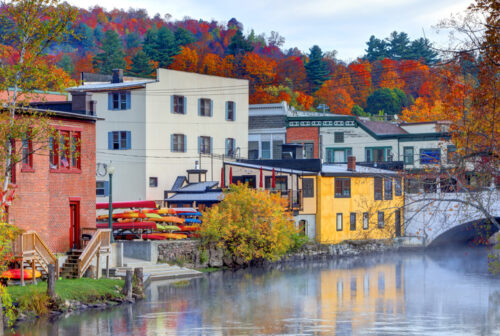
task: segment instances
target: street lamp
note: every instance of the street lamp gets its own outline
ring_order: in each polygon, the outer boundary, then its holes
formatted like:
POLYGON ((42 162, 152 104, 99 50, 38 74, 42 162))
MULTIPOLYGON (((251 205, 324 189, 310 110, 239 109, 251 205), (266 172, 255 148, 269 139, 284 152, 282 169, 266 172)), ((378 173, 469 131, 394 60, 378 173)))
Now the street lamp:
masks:
POLYGON ((112 214, 113 210, 112 201, 112 178, 115 171, 115 169, 113 166, 109 166, 107 170, 108 171, 109 179, 109 203, 108 207, 109 211, 108 218, 108 226, 111 231, 111 236, 110 238, 111 242, 114 242, 113 232, 112 225, 112 214))

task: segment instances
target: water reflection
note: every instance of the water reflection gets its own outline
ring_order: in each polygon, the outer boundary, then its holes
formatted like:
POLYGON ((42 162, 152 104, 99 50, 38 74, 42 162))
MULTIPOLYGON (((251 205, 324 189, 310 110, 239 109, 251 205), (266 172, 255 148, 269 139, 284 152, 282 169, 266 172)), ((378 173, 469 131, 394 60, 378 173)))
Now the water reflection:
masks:
POLYGON ((471 253, 463 251, 452 256, 446 254, 428 255, 409 254, 348 258, 325 262, 288 264, 266 269, 257 269, 215 273, 190 281, 154 283, 148 290, 148 300, 136 304, 103 311, 75 314, 52 322, 41 320, 31 324, 23 324, 16 330, 19 335, 247 335, 281 334, 302 335, 398 335, 409 333, 414 335, 455 334, 500 335, 500 283, 486 273, 485 251, 471 253), (475 262, 474 268, 463 266, 475 262))

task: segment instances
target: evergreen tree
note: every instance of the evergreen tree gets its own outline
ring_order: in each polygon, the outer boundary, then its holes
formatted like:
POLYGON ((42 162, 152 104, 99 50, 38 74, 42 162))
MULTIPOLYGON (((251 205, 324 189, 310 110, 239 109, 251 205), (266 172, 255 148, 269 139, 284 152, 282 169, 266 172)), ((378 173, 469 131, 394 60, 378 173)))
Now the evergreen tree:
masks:
POLYGON ((232 38, 230 43, 228 47, 229 54, 235 55, 236 56, 239 54, 246 54, 244 53, 249 52, 253 51, 253 47, 249 41, 244 37, 242 32, 240 31, 242 30, 237 30, 235 34, 232 38))
POLYGON ((367 45, 366 54, 364 58, 369 61, 372 62, 377 60, 381 60, 389 57, 388 48, 386 41, 382 40, 379 39, 372 35, 369 40, 370 41, 366 42, 367 45))
POLYGON ((150 64, 150 60, 146 54, 141 50, 139 50, 132 58, 132 62, 130 71, 127 73, 133 76, 143 77, 147 77, 151 76, 151 75, 154 70, 150 64))
POLYGON ((128 50, 136 48, 140 46, 141 44, 141 40, 140 35, 136 32, 135 31, 125 35, 125 43, 126 47, 128 50))
POLYGON ((74 67, 73 62, 70 56, 66 54, 64 55, 63 55, 61 59, 57 64, 57 65, 70 75, 74 72, 74 67))
POLYGON ((104 37, 104 32, 102 27, 99 23, 94 29, 94 33, 95 41, 98 42, 102 42, 102 40, 104 37))
POLYGON ((179 53, 180 49, 175 40, 174 34, 167 27, 163 27, 158 30, 154 30, 152 29, 147 31, 143 44, 143 49, 147 56, 154 61, 158 62, 159 66, 163 68, 167 68, 173 61, 173 57, 179 53))
POLYGON ((76 39, 75 43, 78 48, 82 54, 94 50, 95 46, 96 46, 95 42, 95 38, 93 30, 87 25, 84 22, 75 29, 75 33, 76 39))
POLYGON ((111 74, 113 69, 123 69, 126 67, 126 63, 124 59, 125 54, 124 54, 122 41, 120 39, 118 34, 113 30, 107 30, 104 35, 101 48, 103 52, 96 55, 93 59, 93 64, 95 68, 99 69, 100 72, 104 74, 111 74))
POLYGON ((381 88, 374 91, 367 99, 367 104, 366 111, 373 115, 377 115, 381 112, 390 115, 399 114, 404 106, 410 103, 405 93, 399 89, 381 88))
POLYGON ((388 43, 389 49, 389 58, 394 60, 409 59, 409 49, 410 41, 407 34, 403 32, 397 33, 399 32, 395 31, 390 34, 389 38, 386 39, 388 43))
POLYGON ((364 111, 362 107, 358 105, 354 105, 352 108, 351 112, 353 115, 360 116, 369 116, 369 114, 368 113, 364 111))
POLYGON ((175 41, 178 46, 182 46, 190 44, 196 41, 196 39, 194 35, 189 31, 181 27, 180 27, 174 32, 175 41))
POLYGON ((409 48, 409 55, 410 59, 421 60, 426 64, 434 64, 439 61, 438 54, 434 49, 433 51, 432 45, 427 38, 420 38, 413 41, 412 42, 409 48))
POLYGON ((310 50, 309 59, 305 66, 307 76, 307 80, 310 86, 310 92, 312 93, 319 89, 325 80, 327 80, 329 76, 328 64, 324 61, 322 52, 319 46, 315 45, 310 50))

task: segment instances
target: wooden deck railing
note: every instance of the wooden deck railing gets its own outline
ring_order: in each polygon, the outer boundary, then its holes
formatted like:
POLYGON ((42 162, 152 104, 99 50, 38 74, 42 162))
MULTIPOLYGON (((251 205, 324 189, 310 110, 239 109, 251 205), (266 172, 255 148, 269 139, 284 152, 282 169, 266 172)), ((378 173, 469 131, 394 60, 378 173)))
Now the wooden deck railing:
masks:
POLYGON ((24 269, 24 262, 31 262, 32 267, 34 267, 36 262, 42 267, 44 271, 48 273, 48 264, 54 264, 56 272, 56 276, 58 276, 58 259, 51 251, 39 235, 34 231, 28 231, 19 236, 14 245, 14 254, 22 259, 21 262, 21 268, 24 269))
POLYGON ((97 267, 96 274, 100 273, 99 272, 99 260, 101 255, 109 255, 111 252, 111 234, 112 234, 110 229, 98 229, 93 236, 79 257, 78 262, 78 277, 81 278, 92 263, 92 259, 97 255, 97 267))
POLYGON ((281 197, 287 200, 287 206, 288 210, 295 211, 299 211, 303 210, 303 195, 302 190, 292 190, 288 189, 290 190, 271 190, 272 193, 277 193, 281 195, 281 197))

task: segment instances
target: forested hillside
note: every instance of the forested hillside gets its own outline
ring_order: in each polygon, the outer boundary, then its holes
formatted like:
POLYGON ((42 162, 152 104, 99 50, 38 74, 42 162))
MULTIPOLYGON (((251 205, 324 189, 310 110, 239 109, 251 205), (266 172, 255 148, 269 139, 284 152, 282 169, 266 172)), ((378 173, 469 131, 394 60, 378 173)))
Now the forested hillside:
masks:
MULTIPOLYGON (((56 64, 77 80, 81 72, 96 72, 109 74, 113 68, 124 68, 126 74, 141 77, 153 77, 155 68, 160 67, 206 74, 250 79, 251 86, 250 103, 270 103, 284 100, 297 109, 328 111, 341 114, 399 114, 403 110, 427 109, 430 113, 439 107, 446 85, 441 74, 443 70, 435 67, 437 56, 427 39, 410 40, 406 34, 395 32, 385 39, 372 36, 366 44, 366 55, 348 64, 336 59, 335 52, 323 52, 319 46, 314 46, 305 54, 296 48, 283 50, 284 38, 274 31, 269 36, 259 35, 252 30, 246 35, 243 24, 232 18, 227 24, 186 18, 180 21, 172 21, 169 17, 149 16, 145 10, 137 9, 106 11, 99 7, 88 9, 78 9, 79 13, 75 26, 75 36, 68 36, 67 41, 48 51, 45 60, 56 64)), ((0 30, 0 35, 7 29, 4 25, 0 30)), ((10 42, 2 39, 4 46, 10 42)))

